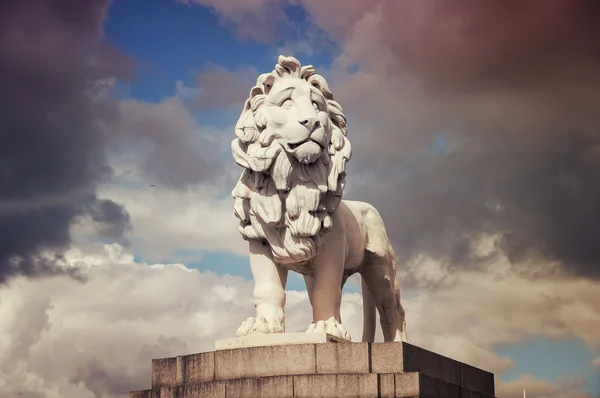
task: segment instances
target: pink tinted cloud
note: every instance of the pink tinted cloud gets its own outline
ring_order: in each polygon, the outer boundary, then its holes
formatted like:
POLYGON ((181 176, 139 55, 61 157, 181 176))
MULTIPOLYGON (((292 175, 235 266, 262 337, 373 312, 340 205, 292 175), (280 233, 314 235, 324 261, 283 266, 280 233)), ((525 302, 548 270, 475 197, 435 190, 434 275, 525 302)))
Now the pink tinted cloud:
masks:
POLYGON ((288 24, 288 19, 283 9, 287 1, 273 0, 175 0, 186 4, 192 5, 196 4, 208 7, 213 10, 219 16, 221 23, 233 29, 239 38, 245 40, 253 40, 263 42, 267 42, 273 40, 279 29, 288 24))
POLYGON ((379 173, 380 189, 362 189, 362 198, 380 204, 390 226, 392 237, 408 256, 424 251, 463 267, 478 261, 468 249, 468 242, 479 233, 502 233, 501 247, 515 263, 535 258, 561 261, 568 272, 599 276, 600 238, 592 219, 600 219, 600 177, 592 171, 600 168, 600 134, 596 133, 600 120, 600 79, 596 71, 600 69, 600 29, 595 22, 600 15, 597 2, 561 0, 552 1, 488 2, 426 0, 417 2, 384 1, 338 1, 321 2, 303 0, 314 22, 340 40, 342 50, 329 76, 335 93, 348 115, 355 153, 351 163, 357 172, 379 173), (445 143, 438 156, 431 156, 431 148, 441 133, 445 143), (360 72, 348 74, 338 68, 358 64, 360 72), (328 15, 336 21, 329 25, 328 15))
POLYGON ((199 109, 228 108, 234 106, 240 109, 248 96, 250 90, 256 82, 259 73, 252 67, 241 68, 233 71, 214 65, 209 65, 197 73, 195 80, 197 92, 193 105, 199 109))

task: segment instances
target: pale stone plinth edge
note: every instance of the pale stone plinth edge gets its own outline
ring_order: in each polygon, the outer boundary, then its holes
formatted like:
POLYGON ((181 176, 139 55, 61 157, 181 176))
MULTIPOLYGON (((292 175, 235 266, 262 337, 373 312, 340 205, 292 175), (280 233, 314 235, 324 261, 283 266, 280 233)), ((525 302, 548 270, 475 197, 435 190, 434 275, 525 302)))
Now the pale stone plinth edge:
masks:
POLYGON ((345 343, 349 343, 350 341, 325 333, 276 333, 274 334, 259 334, 247 336, 216 340, 215 347, 216 351, 241 348, 281 345, 300 344, 309 344, 333 342, 345 343))

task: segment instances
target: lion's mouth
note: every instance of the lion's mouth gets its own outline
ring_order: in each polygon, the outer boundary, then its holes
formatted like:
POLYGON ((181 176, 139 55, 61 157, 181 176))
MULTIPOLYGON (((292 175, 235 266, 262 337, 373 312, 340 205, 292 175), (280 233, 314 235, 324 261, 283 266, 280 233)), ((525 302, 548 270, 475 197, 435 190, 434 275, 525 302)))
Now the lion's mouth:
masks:
POLYGON ((288 149, 292 151, 298 148, 304 144, 309 143, 315 143, 320 146, 319 147, 323 148, 323 146, 317 141, 310 138, 308 138, 306 139, 296 143, 287 143, 286 145, 288 149))
POLYGON ((324 152, 322 147, 315 141, 309 138, 299 142, 295 143, 286 143, 286 151, 290 154, 294 156, 300 163, 308 164, 312 163, 318 159, 324 152))
POLYGON ((287 143, 287 147, 291 150, 293 150, 299 147, 303 144, 310 140, 308 139, 295 143, 287 143))

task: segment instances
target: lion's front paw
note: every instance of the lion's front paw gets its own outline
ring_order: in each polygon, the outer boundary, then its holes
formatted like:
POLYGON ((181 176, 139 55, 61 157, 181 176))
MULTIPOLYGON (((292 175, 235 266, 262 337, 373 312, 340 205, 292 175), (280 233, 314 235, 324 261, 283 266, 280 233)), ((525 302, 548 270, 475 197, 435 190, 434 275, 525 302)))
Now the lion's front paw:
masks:
POLYGON ((342 338, 347 340, 351 340, 350 334, 344 326, 333 317, 332 317, 325 321, 322 320, 312 324, 309 326, 306 332, 309 333, 327 333, 337 337, 342 338))
POLYGON ((255 334, 284 333, 284 328, 283 321, 278 317, 264 317, 260 316, 255 318, 254 317, 250 317, 245 320, 238 329, 236 333, 237 337, 255 334))

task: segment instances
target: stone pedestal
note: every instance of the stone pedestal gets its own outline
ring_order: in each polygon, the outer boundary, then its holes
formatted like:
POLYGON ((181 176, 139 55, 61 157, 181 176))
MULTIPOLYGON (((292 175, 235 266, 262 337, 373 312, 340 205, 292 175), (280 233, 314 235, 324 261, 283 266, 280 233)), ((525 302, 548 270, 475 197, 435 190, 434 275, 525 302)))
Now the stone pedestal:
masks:
POLYGON ((493 374, 406 343, 358 343, 346 342, 324 334, 320 336, 311 336, 314 340, 308 343, 293 337, 288 337, 288 344, 263 346, 259 341, 224 340, 215 344, 220 348, 216 351, 152 360, 152 389, 130 392, 130 398, 273 397, 423 397, 432 398, 483 398, 494 397, 494 379, 493 374), (255 346, 240 348, 229 348, 245 344, 255 346))

